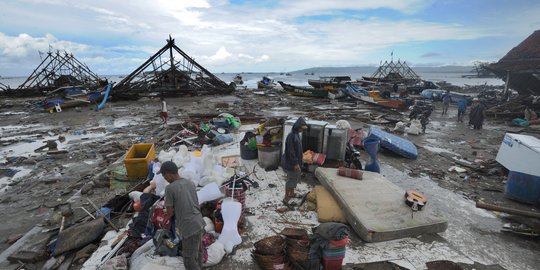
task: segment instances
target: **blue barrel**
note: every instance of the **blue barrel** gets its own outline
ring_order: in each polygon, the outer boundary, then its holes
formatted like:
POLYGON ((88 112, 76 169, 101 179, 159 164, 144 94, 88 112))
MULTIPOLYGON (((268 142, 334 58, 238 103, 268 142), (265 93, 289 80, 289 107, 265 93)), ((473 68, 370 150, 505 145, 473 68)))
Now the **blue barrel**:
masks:
POLYGON ((506 191, 505 193, 506 197, 514 200, 530 204, 540 204, 540 176, 536 176, 528 174, 512 171, 510 171, 508 177, 506 185, 506 191))

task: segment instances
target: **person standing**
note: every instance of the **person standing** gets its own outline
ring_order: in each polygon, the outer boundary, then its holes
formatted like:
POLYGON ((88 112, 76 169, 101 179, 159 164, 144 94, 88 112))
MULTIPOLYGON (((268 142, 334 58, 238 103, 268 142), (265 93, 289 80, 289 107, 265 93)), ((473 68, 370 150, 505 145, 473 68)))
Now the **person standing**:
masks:
POLYGON ((463 118, 467 108, 467 100, 464 98, 463 98, 458 101, 458 122, 463 122, 463 118))
POLYGON ((281 166, 285 171, 287 175, 287 179, 284 199, 282 202, 287 206, 289 206, 289 201, 295 196, 294 192, 297 185, 300 179, 301 174, 301 170, 303 155, 302 142, 300 136, 303 130, 307 128, 306 122, 304 118, 300 117, 295 122, 291 131, 287 136, 285 143, 285 152, 281 159, 281 166))
POLYGON ((175 217, 176 225, 176 229, 182 240, 182 254, 186 270, 201 269, 203 261, 202 239, 205 223, 201 214, 197 196, 195 184, 189 180, 181 178, 178 172, 178 168, 174 162, 170 161, 166 161, 161 166, 160 172, 165 179, 169 184, 165 189, 165 205, 168 217, 175 217))
POLYGON ((445 93, 442 97, 443 108, 442 115, 443 115, 447 114, 448 109, 450 104, 452 100, 449 89, 445 93))
POLYGON ((161 104, 160 119, 161 119, 163 124, 164 124, 164 127, 167 127, 168 115, 167 104, 163 97, 160 97, 161 104))
POLYGON ((474 98, 473 101, 469 115, 469 125, 472 125, 474 129, 482 129, 483 122, 485 117, 485 106, 481 103, 480 103, 478 98, 474 98))

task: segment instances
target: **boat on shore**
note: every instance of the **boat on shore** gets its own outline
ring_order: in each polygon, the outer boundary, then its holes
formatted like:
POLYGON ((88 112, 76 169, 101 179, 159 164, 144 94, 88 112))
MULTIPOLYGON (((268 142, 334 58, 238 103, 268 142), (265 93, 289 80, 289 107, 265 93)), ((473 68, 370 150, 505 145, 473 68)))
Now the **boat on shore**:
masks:
POLYGON ((100 89, 93 91, 89 90, 83 86, 64 86, 56 89, 47 94, 43 100, 36 103, 36 107, 43 109, 50 112, 59 111, 65 108, 75 107, 88 104, 95 104, 101 101, 105 95, 105 89, 100 89))
POLYGON ((319 79, 308 79, 308 84, 314 87, 315 88, 325 89, 327 90, 343 88, 345 87, 347 83, 351 81, 351 77, 349 76, 325 76, 323 77, 319 77, 319 79))
POLYGON ((296 96, 312 97, 316 97, 321 98, 328 97, 329 93, 329 91, 322 89, 318 89, 311 87, 296 86, 282 82, 283 81, 278 81, 278 82, 288 94, 296 96))
POLYGON ((345 88, 345 94, 349 96, 350 98, 372 104, 388 108, 404 110, 407 109, 407 102, 400 98, 396 96, 391 96, 387 98, 382 97, 380 91, 375 90, 371 91, 365 90, 364 88, 348 83, 345 88))
POLYGON ((262 80, 257 82, 257 88, 260 89, 265 89, 269 90, 274 88, 276 85, 273 78, 267 76, 263 76, 262 80))
POLYGON ((237 85, 242 85, 243 83, 243 79, 241 75, 239 74, 235 74, 237 75, 233 78, 233 82, 237 85))

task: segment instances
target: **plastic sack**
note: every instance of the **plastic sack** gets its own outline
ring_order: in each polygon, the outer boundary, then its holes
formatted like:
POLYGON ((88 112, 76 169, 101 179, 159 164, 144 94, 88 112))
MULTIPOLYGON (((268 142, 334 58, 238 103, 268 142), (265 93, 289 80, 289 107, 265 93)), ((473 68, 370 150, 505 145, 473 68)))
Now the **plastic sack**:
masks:
POLYGON ((393 130, 393 131, 404 132, 405 132, 406 125, 405 123, 400 121, 401 122, 397 122, 393 130))
POLYGON ((201 190, 197 191, 197 195, 199 204, 201 204, 205 202, 215 200, 221 198, 223 195, 220 190, 217 184, 215 183, 210 183, 202 188, 201 190))
POLYGON ((412 120, 410 126, 407 128, 405 130, 406 133, 414 135, 419 135, 421 132, 421 125, 420 120, 412 120))
POLYGON ((220 263, 224 256, 226 252, 222 243, 216 241, 207 248, 207 252, 208 256, 207 261, 203 263, 203 267, 208 267, 216 265, 220 263))
POLYGON ((203 217, 204 223, 205 221, 205 226, 204 228, 206 232, 211 232, 215 231, 215 227, 214 223, 211 219, 207 217, 203 217))

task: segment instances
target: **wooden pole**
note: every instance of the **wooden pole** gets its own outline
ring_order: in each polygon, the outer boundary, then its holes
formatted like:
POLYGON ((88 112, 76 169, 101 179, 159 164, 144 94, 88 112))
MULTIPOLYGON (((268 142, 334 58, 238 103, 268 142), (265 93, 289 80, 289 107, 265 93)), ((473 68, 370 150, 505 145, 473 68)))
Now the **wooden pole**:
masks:
POLYGON ((99 212, 111 227, 117 232, 120 230, 112 223, 110 219, 108 219, 104 213, 88 198, 87 197, 87 201, 92 205, 95 210, 99 212))
POLYGON ((540 219, 540 213, 528 211, 505 207, 489 204, 477 201, 476 203, 476 207, 489 210, 502 212, 517 215, 526 217, 530 217, 540 219))

